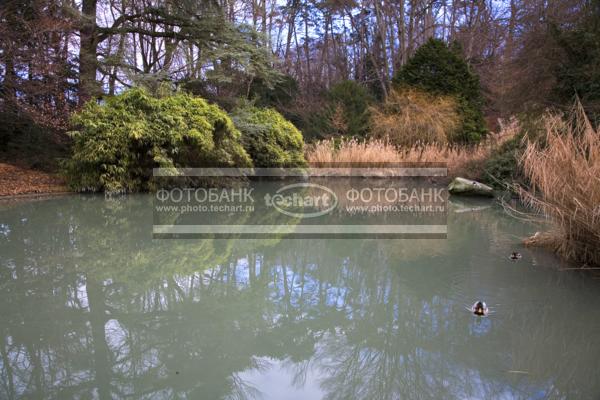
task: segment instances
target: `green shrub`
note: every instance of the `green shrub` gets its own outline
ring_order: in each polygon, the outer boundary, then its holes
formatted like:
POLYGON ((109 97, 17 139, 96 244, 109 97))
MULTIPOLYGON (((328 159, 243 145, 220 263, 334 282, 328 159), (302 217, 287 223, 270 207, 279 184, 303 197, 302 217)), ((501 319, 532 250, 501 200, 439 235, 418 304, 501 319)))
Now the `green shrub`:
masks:
POLYGON ((232 112, 232 117, 236 127, 242 132, 242 141, 244 148, 252 159, 256 167, 287 167, 304 166, 306 163, 303 150, 304 144, 302 134, 292 123, 288 121, 279 113, 272 109, 262 108, 246 105, 239 107, 232 112))
POLYGON ((159 98, 153 97, 144 89, 134 88, 120 95, 108 98, 103 105, 93 101, 86 104, 81 111, 74 115, 72 122, 77 129, 69 134, 73 137, 73 154, 64 164, 65 173, 72 187, 81 191, 140 191, 153 189, 152 168, 165 167, 218 167, 251 166, 251 161, 240 142, 240 134, 227 114, 218 107, 207 103, 204 99, 185 94, 177 94, 159 98))
POLYGON ((451 95, 457 99, 458 109, 462 122, 459 131, 458 140, 464 142, 476 142, 486 135, 487 131, 482 111, 483 100, 478 77, 460 55, 460 50, 455 46, 450 47, 443 41, 436 39, 430 39, 415 52, 415 54, 395 76, 393 82, 396 87, 410 86, 419 88, 434 94, 443 95, 451 95))

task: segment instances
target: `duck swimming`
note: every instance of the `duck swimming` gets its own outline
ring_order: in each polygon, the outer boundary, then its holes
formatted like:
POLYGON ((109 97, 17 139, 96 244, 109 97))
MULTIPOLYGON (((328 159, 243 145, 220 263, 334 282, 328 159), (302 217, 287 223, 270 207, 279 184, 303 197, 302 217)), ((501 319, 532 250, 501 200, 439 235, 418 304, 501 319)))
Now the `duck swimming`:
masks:
POLYGON ((522 257, 522 255, 520 253, 516 252, 512 252, 510 256, 509 257, 510 259, 515 261, 521 259, 522 257))
POLYGON ((471 306, 471 310, 475 315, 480 316, 486 316, 489 312, 489 310, 485 302, 479 301, 478 301, 471 306))

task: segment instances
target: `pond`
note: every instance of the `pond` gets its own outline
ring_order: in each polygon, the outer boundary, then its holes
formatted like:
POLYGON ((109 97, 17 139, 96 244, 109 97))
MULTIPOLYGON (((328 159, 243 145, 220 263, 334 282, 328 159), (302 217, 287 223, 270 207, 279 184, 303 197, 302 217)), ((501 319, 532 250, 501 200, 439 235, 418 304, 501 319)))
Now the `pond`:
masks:
POLYGON ((562 264, 548 252, 523 248, 519 240, 540 228, 508 215, 490 202, 453 203, 448 213, 448 239, 214 239, 152 240, 152 199, 150 195, 131 196, 117 200, 75 195, 64 197, 0 203, 0 399, 164 398, 309 400, 316 399, 493 399, 598 398, 600 394, 600 281, 575 271, 558 271, 562 264), (492 312, 488 317, 476 317, 466 309, 478 299, 486 301, 492 312), (513 250, 524 256, 514 263, 508 257, 513 250))

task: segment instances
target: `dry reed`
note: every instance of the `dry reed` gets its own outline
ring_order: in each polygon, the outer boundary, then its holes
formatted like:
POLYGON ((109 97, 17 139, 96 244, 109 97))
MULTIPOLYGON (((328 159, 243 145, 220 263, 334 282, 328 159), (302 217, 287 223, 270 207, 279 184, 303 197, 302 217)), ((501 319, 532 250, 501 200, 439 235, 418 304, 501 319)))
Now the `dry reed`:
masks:
POLYGON ((545 136, 539 142, 528 142, 521 160, 523 171, 529 180, 531 189, 521 189, 521 195, 525 202, 541 213, 551 221, 552 227, 550 231, 529 239, 526 243, 546 245, 551 247, 564 258, 590 266, 600 266, 600 137, 598 131, 592 127, 581 105, 577 104, 570 118, 566 120, 559 115, 549 115, 544 116, 545 136))
POLYGON ((329 139, 307 146, 306 157, 310 165, 314 167, 321 167, 339 163, 350 164, 361 164, 392 163, 403 161, 395 147, 385 141, 377 139, 366 141, 359 141, 355 139, 343 140, 336 145, 335 139, 329 139))
POLYGON ((516 120, 512 120, 502 125, 503 129, 497 134, 490 134, 488 138, 477 145, 452 145, 432 143, 428 144, 418 143, 412 146, 398 147, 383 139, 372 139, 365 141, 359 141, 354 139, 337 142, 333 139, 321 141, 311 145, 307 146, 306 158, 312 167, 321 167, 336 164, 369 164, 406 162, 410 163, 421 162, 445 163, 448 168, 448 176, 462 176, 474 179, 480 177, 482 170, 481 165, 499 145, 515 136, 519 129, 516 120))
POLYGON ((399 146, 411 146, 418 142, 428 144, 432 143, 445 144, 448 140, 457 130, 460 124, 460 118, 458 114, 456 102, 451 96, 435 96, 419 90, 406 88, 407 89, 395 89, 391 91, 388 97, 380 107, 371 107, 371 132, 374 137, 388 140, 393 144, 399 146))

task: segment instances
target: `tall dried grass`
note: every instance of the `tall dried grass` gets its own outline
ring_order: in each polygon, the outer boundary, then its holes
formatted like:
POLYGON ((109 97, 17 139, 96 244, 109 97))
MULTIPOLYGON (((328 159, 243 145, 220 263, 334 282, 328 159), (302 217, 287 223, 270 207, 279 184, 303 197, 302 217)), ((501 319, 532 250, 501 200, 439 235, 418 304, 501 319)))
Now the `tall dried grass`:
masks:
POLYGON ((392 90, 383 104, 378 107, 371 107, 371 132, 374 137, 388 140, 393 144, 399 146, 411 146, 417 143, 429 144, 433 143, 444 144, 449 141, 460 125, 460 119, 457 109, 456 101, 450 96, 435 96, 419 90, 410 88, 392 90))
POLYGON ((448 168, 448 176, 462 176, 474 179, 480 177, 482 170, 481 166, 494 150, 503 143, 516 135, 519 130, 517 120, 511 120, 501 125, 503 129, 497 134, 490 134, 486 140, 477 145, 453 145, 433 143, 426 144, 418 143, 412 146, 396 146, 386 140, 380 139, 372 139, 365 141, 359 141, 354 139, 337 142, 333 139, 321 141, 306 147, 306 158, 312 167, 321 167, 331 165, 335 163, 352 164, 366 164, 375 165, 379 163, 416 162, 426 162, 445 163, 448 168))
POLYGON ((600 266, 600 134, 590 123, 581 105, 577 104, 570 117, 566 119, 558 115, 548 115, 544 116, 545 136, 539 142, 528 142, 521 160, 524 173, 528 178, 531 186, 529 190, 521 189, 521 196, 526 202, 552 221, 552 231, 531 238, 527 243, 548 245, 561 255, 567 259, 589 265, 600 266))
POLYGON ((320 141, 311 145, 306 146, 306 156, 309 163, 312 167, 322 167, 334 164, 366 164, 375 165, 379 163, 393 163, 403 161, 395 147, 388 142, 383 140, 375 139, 367 141, 359 141, 355 139, 343 140, 337 142, 333 139, 320 141))

